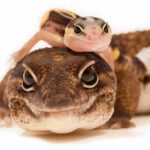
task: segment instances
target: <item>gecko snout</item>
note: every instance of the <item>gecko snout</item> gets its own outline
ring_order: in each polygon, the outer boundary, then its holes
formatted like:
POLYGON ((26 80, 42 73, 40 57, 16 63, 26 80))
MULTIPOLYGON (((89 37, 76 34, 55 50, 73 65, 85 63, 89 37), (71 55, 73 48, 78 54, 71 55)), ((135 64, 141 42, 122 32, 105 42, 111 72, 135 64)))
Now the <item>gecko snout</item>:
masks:
POLYGON ((102 36, 102 34, 100 30, 100 29, 97 28, 99 27, 93 26, 89 28, 86 34, 87 35, 87 39, 90 40, 95 41, 93 40, 97 41, 95 40, 101 40, 102 36))

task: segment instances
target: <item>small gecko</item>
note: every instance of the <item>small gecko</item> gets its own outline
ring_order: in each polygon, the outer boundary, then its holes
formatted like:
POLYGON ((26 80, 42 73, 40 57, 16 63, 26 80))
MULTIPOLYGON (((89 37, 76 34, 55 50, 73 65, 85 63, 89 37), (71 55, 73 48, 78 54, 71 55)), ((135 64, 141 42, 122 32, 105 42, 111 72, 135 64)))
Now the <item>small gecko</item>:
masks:
POLYGON ((35 44, 41 40, 45 41, 46 42, 50 45, 54 47, 68 47, 74 51, 80 52, 84 52, 91 51, 102 54, 105 59, 106 56, 106 61, 107 61, 113 66, 112 58, 111 58, 109 46, 112 37, 111 30, 110 26, 104 20, 100 18, 90 17, 81 17, 78 15, 72 12, 66 10, 62 10, 54 9, 55 10, 48 11, 43 17, 40 26, 40 31, 35 34, 23 47, 21 50, 13 55, 13 60, 14 64, 17 62, 30 52, 32 48, 35 44))

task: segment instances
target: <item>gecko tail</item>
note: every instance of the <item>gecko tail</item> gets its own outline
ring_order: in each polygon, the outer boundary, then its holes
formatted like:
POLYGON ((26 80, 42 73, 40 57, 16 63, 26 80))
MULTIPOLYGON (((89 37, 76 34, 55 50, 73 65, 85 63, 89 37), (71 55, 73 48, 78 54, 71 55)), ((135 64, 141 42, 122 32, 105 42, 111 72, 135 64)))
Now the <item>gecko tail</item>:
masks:
POLYGON ((136 54, 136 56, 144 65, 147 71, 147 74, 150 74, 150 46, 145 48, 144 48, 139 52, 136 54))
POLYGON ((150 46, 150 29, 147 30, 137 31, 136 31, 125 33, 118 34, 114 34, 112 38, 111 45, 110 45, 112 49, 118 48, 121 52, 122 53, 130 57, 133 57, 140 51, 145 47, 146 47, 150 46))

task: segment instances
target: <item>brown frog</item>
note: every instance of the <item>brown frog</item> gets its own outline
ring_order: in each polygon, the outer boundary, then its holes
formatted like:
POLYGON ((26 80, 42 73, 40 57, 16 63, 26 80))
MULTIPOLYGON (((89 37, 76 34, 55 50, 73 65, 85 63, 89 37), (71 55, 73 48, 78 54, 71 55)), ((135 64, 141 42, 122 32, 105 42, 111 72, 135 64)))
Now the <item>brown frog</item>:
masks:
POLYGON ((147 71, 143 63, 137 57, 131 58, 120 55, 115 65, 115 74, 103 58, 93 53, 80 53, 74 52, 66 48, 45 48, 31 53, 18 62, 15 68, 9 71, 2 82, 0 87, 1 91, 1 106, 5 107, 6 112, 11 111, 14 121, 21 127, 28 130, 37 131, 44 131, 46 130, 57 133, 67 133, 79 129, 91 129, 99 127, 104 128, 121 128, 134 126, 130 121, 131 117, 137 112, 137 108, 139 104, 142 81, 147 71), (9 104, 9 109, 6 108, 9 104))
POLYGON ((108 64, 100 57, 95 54, 91 53, 81 53, 73 52, 69 49, 55 48, 46 48, 41 50, 36 51, 28 55, 22 60, 18 63, 16 67, 10 71, 9 76, 5 81, 7 83, 4 97, 5 97, 8 102, 13 117, 16 123, 21 127, 30 130, 47 130, 58 133, 65 133, 73 131, 77 129, 91 129, 100 126, 109 120, 112 115, 114 110, 114 106, 116 90, 116 79, 114 74, 108 64))

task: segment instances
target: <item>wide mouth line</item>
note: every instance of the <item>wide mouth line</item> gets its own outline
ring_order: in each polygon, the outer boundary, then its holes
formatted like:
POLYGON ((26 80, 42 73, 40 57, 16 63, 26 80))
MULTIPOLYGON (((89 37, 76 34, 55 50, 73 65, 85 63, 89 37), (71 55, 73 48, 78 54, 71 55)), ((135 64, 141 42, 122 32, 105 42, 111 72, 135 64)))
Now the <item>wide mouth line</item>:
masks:
POLYGON ((65 108, 61 110, 59 108, 57 109, 53 109, 49 110, 51 109, 38 108, 32 104, 30 103, 29 102, 27 99, 24 100, 28 108, 35 114, 43 113, 58 114, 63 113, 74 112, 78 112, 83 111, 91 107, 94 102, 96 98, 96 96, 92 97, 91 97, 88 102, 81 105, 77 107, 71 108, 66 108, 65 110, 65 108))

